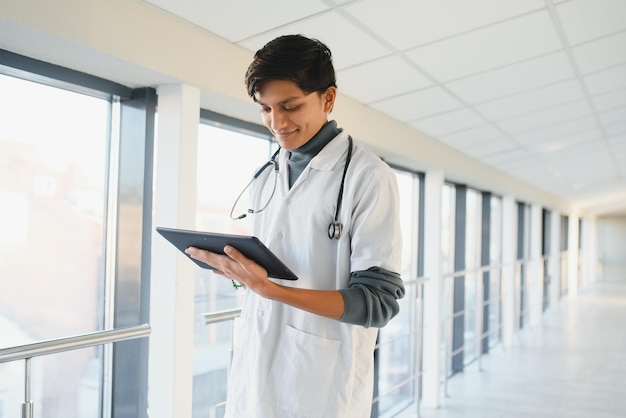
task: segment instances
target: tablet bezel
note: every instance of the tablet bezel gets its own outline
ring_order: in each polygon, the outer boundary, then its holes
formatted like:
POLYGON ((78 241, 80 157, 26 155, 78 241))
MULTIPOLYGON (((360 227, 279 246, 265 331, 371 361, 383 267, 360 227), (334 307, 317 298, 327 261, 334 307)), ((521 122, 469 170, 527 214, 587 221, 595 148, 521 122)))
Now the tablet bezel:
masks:
POLYGON ((250 236, 197 231, 163 227, 156 227, 156 231, 179 250, 187 257, 200 267, 206 269, 215 270, 214 267, 200 261, 194 259, 184 252, 188 247, 196 247, 220 254, 224 254, 223 249, 226 245, 230 245, 239 250, 242 254, 251 259, 266 269, 269 277, 277 279, 292 280, 298 280, 297 276, 270 250, 256 237, 250 236))

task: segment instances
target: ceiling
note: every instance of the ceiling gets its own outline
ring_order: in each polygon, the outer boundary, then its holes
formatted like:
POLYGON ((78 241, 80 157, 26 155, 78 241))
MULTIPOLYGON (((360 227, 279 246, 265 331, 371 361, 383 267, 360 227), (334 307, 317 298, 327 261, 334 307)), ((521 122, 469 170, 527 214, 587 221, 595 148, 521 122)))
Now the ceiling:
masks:
POLYGON ((242 47, 255 51, 278 35, 297 33, 316 38, 327 44, 333 53, 339 91, 363 104, 386 114, 484 163, 558 196, 577 202, 585 209, 600 213, 626 213, 626 0, 306 0, 234 1, 212 0, 146 0, 151 3, 242 47))

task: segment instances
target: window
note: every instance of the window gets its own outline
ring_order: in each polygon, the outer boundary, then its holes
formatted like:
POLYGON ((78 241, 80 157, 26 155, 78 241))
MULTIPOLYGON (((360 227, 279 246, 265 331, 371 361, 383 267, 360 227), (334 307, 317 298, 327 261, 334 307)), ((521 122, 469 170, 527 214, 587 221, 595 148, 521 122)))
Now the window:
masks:
POLYGON ((481 205, 481 194, 475 190, 471 189, 467 189, 465 220, 466 225, 465 248, 465 269, 469 271, 465 276, 465 312, 464 317, 465 321, 464 328, 464 364, 467 365, 476 359, 478 342, 477 335, 480 335, 479 325, 477 321, 478 280, 482 280, 482 273, 475 270, 480 267, 481 253, 481 230, 482 226, 481 205))
POLYGON ((441 237, 442 265, 442 274, 450 273, 454 272, 454 238, 455 218, 456 204, 455 206, 456 196, 456 190, 454 186, 447 183, 443 185, 442 198, 442 233, 441 237))
POLYGON ((569 241, 569 215, 561 215, 560 228, 560 248, 561 252, 560 259, 560 296, 563 297, 568 293, 568 289, 569 281, 568 283, 569 271, 568 257, 569 241))
MULTIPOLYGON (((151 226, 150 205, 152 132, 156 95, 153 89, 131 89, 113 82, 0 50, 0 115, 0 203, 4 208, 0 221, 0 282, 3 292, 0 302, 0 331, 3 346, 14 346, 36 341, 58 338, 147 322, 147 290, 150 271, 143 263, 146 244, 142 238, 151 226)), ((115 411, 124 409, 141 418, 146 412, 147 339, 32 358, 31 397, 35 410, 45 410, 50 416, 77 417, 115 416, 115 411)), ((0 367, 0 382, 11 382, 3 400, 10 413, 23 402, 23 361, 16 361, 0 367)))
POLYGON ((416 388, 419 366, 417 358, 416 328, 422 325, 416 322, 416 300, 419 289, 417 284, 410 284, 418 275, 418 218, 420 178, 417 174, 398 169, 395 169, 399 189, 400 201, 400 219, 403 226, 402 233, 403 250, 401 275, 406 284, 406 296, 399 301, 400 305, 400 312, 385 327, 380 330, 377 352, 378 364, 378 381, 376 382, 375 397, 379 400, 373 404, 373 415, 382 417, 391 416, 416 401, 417 392, 416 388))
MULTIPOLYGON (((251 217, 233 221, 230 217, 230 212, 238 196, 249 182, 254 170, 268 160, 271 155, 272 144, 268 134, 264 134, 260 126, 255 130, 243 129, 236 125, 230 125, 216 121, 221 115, 209 114, 213 119, 203 118, 199 128, 198 141, 198 157, 196 229, 224 233, 247 234, 251 232, 251 217)), ((222 310, 240 308, 244 291, 235 291, 231 282, 207 270, 195 269, 195 314, 193 408, 193 417, 223 416, 224 408, 220 404, 226 400, 226 386, 231 347, 232 321, 206 326, 203 314, 222 310)), ((235 216, 245 212, 249 208, 245 191, 235 210, 235 216)), ((229 123, 237 124, 236 120, 229 123)))
POLYGON ((453 305, 453 300, 455 260, 455 241, 456 211, 456 189, 454 185, 445 182, 442 192, 441 246, 441 259, 443 287, 443 291, 442 310, 443 314, 440 346, 445 348, 445 360, 441 362, 441 374, 447 377, 450 373, 451 360, 446 357, 452 354, 452 347, 453 305))
POLYGON ((489 347, 493 347, 500 342, 501 338, 501 279, 502 247, 502 198, 493 195, 490 200, 491 209, 490 212, 490 265, 495 267, 490 271, 488 320, 489 326, 489 347))
MULTIPOLYGON (((0 126, 0 205, 3 209, 0 219, 0 276, 2 291, 0 302, 0 331, 3 346, 13 346, 46 339, 57 338, 103 329, 104 298, 104 251, 109 119, 112 105, 109 101, 0 74, 0 112, 2 119, 0 126)), ((99 410, 98 397, 86 403, 88 388, 100 385, 100 353, 96 348, 51 356, 44 361, 33 361, 32 376, 42 384, 33 391, 33 400, 40 408, 43 404, 50 415, 69 417, 90 417, 99 410)), ((2 382, 15 382, 15 376, 0 376, 2 382)))

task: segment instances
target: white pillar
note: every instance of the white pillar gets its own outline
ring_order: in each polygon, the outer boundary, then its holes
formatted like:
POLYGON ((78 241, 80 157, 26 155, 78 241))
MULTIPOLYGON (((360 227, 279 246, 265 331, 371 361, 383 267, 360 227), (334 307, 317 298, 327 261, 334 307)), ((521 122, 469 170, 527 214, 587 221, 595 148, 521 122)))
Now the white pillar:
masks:
MULTIPOLYGON (((194 294, 194 265, 158 234, 154 232, 152 263, 150 309, 150 323, 152 328, 149 350, 148 405, 150 418, 190 418, 192 414, 194 294)), ((186 85, 166 85, 158 88, 158 123, 156 144, 154 194, 154 226, 178 227, 191 229, 195 226, 197 145, 200 103, 199 89, 186 85)))
POLYGON ((540 324, 543 310, 543 289, 542 246, 542 207, 537 204, 533 204, 530 209, 530 252, 529 256, 530 260, 529 273, 527 277, 528 282, 529 312, 530 325, 535 326, 540 324))
POLYGON ((578 264, 579 262, 579 216, 577 211, 572 211, 568 220, 568 296, 574 298, 578 295, 579 283, 578 284, 579 268, 578 264))
POLYGON ((555 210, 551 210, 550 252, 551 273, 550 294, 550 310, 554 310, 558 307, 560 299, 561 262, 560 258, 561 254, 560 236, 561 230, 561 214, 555 210))
POLYGON ((502 217, 502 294, 502 342, 505 349, 513 345, 515 329, 515 270, 517 242, 517 205, 514 197, 510 195, 502 197, 502 206, 503 210, 502 217))
POLYGON ((424 226, 424 276, 428 279, 424 286, 424 315, 423 354, 422 401, 425 406, 436 408, 440 406, 440 390, 442 362, 441 344, 443 284, 441 274, 441 240, 442 218, 442 191, 444 183, 444 171, 428 171, 425 176, 424 216, 427 221, 424 226))

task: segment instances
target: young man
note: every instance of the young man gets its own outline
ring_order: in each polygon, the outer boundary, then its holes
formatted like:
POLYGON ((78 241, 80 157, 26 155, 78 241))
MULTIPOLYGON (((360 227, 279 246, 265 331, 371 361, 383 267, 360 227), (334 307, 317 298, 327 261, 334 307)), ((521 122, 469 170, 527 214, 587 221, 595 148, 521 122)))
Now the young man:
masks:
POLYGON ((225 256, 189 247, 188 254, 218 268, 221 274, 244 285, 246 293, 241 317, 236 326, 234 355, 229 380, 226 416, 232 418, 273 418, 292 417, 369 418, 373 392, 373 355, 378 329, 386 324, 399 310, 397 299, 404 296, 404 288, 398 272, 400 268, 401 241, 397 184, 393 172, 380 158, 356 143, 328 117, 335 103, 337 88, 330 50, 321 42, 298 35, 277 37, 257 52, 246 74, 248 93, 260 107, 263 122, 275 137, 281 148, 275 159, 279 169, 265 169, 251 184, 251 199, 255 216, 253 231, 300 279, 294 282, 269 279, 265 270, 232 247, 225 247, 225 256), (278 181, 273 189, 275 174, 278 181))

